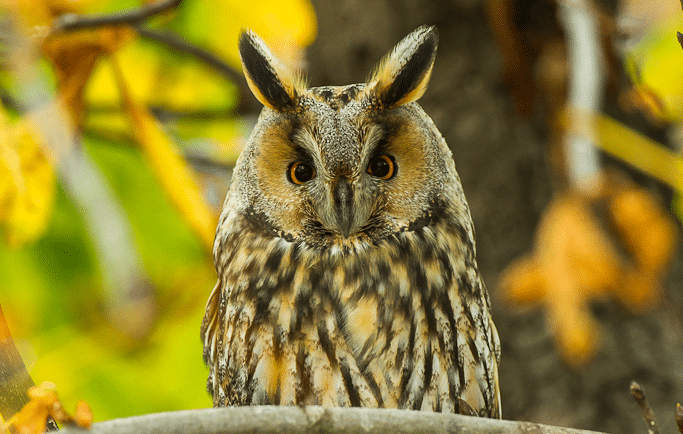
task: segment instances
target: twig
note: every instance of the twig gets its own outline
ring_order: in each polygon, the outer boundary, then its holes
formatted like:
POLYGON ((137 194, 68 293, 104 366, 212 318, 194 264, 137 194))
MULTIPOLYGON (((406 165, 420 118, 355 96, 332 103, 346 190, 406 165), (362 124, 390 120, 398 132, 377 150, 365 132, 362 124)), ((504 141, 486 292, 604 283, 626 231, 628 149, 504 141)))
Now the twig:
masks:
POLYGON ((163 44, 182 53, 188 54, 198 59, 217 70, 224 76, 234 83, 237 84, 244 81, 242 74, 234 69, 229 65, 214 54, 186 40, 179 35, 164 31, 160 31, 154 30, 140 26, 135 26, 135 29, 139 35, 150 40, 163 44))
POLYGON ((677 426, 679 433, 683 434, 683 406, 680 405, 682 404, 677 404, 675 412, 675 418, 677 426))
MULTIPOLYGON (((594 432, 523 422, 517 422, 449 414, 405 410, 358 408, 324 408, 317 406, 300 407, 290 406, 247 406, 243 407, 202 409, 152 414, 108 421, 94 424, 89 434, 201 434, 278 433, 323 433, 332 434, 349 433, 434 434, 438 433, 537 434, 590 434, 594 432)), ((66 428, 61 431, 65 434, 83 434, 81 430, 66 428)))
POLYGON ((654 414, 645 395, 644 389, 641 385, 634 381, 631 383, 630 390, 631 394, 634 398, 639 407, 648 426, 648 434, 659 434, 659 429, 656 422, 654 414))
POLYGON ((125 24, 134 25, 142 22, 153 16, 176 7, 180 4, 182 0, 160 0, 154 3, 147 4, 137 8, 118 13, 102 15, 82 15, 71 13, 62 15, 55 19, 52 26, 52 32, 57 33, 57 32, 70 31, 108 25, 121 25, 125 24))

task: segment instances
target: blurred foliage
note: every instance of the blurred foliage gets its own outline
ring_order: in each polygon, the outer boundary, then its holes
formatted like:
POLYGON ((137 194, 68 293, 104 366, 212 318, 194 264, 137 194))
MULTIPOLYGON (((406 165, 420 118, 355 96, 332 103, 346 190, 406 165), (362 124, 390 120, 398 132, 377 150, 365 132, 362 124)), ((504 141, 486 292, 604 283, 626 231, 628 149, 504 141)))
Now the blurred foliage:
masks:
POLYGON ((508 303, 543 305, 546 311, 550 328, 557 338, 561 352, 572 366, 579 367, 586 364, 595 353, 598 345, 599 328, 590 310, 590 303, 612 297, 634 313, 644 313, 656 306, 662 298, 663 288, 662 278, 673 255, 677 240, 677 228, 661 207, 647 192, 612 176, 604 180, 599 200, 605 201, 609 222, 617 232, 632 259, 625 259, 616 243, 604 230, 591 208, 591 201, 579 194, 559 193, 548 207, 538 227, 533 254, 521 258, 508 267, 501 283, 508 303))
MULTIPOLYGON (((542 100, 550 129, 550 159, 559 188, 540 219, 532 252, 516 260, 503 272, 500 283, 504 299, 510 304, 540 307, 545 310, 548 328, 554 335, 560 351, 569 365, 578 368, 587 366, 600 345, 600 325, 591 309, 592 304, 610 299, 618 301, 628 312, 640 314, 653 311, 665 299, 663 283, 680 238, 678 219, 683 222, 683 158, 680 154, 683 142, 672 134, 671 149, 603 113, 586 111, 586 103, 608 108, 625 118, 638 119, 652 130, 679 129, 683 116, 683 55, 675 33, 683 27, 681 5, 677 2, 650 2, 646 0, 622 0, 617 2, 616 13, 607 11, 598 1, 562 2, 526 2, 514 0, 489 0, 489 18, 503 55, 504 78, 520 115, 531 116, 535 98, 542 100), (580 88, 570 79, 592 69, 591 56, 573 57, 567 53, 590 53, 591 47, 601 51, 598 68, 605 77, 606 85, 590 93, 591 85, 580 88), (661 197, 631 180, 633 170, 645 174, 672 189, 674 196, 673 204, 663 204, 661 197), (597 160, 590 146, 597 147, 631 167, 617 169, 597 160), (573 39, 566 37, 571 26, 586 28, 595 20, 597 30, 573 39), (590 18, 577 25, 569 20, 568 8, 590 12, 590 18), (572 176, 576 168, 595 170, 584 186, 572 176), (589 145, 584 148, 572 148, 572 142, 578 139, 589 145), (532 3, 546 13, 546 21, 540 19, 532 3)), ((585 74, 583 80, 602 80, 585 74)), ((577 21, 580 13, 571 15, 577 21)))
MULTIPOLYGON (((108 321, 100 263, 87 224, 68 187, 60 179, 59 155, 48 146, 14 98, 22 92, 9 71, 0 71, 0 88, 7 107, 0 107, 0 273, 0 300, 14 337, 35 382, 55 382, 67 408, 75 408, 77 399, 90 404, 96 421, 145 413, 211 406, 211 400, 205 390, 207 371, 203 363, 199 329, 206 299, 216 280, 210 248, 222 197, 205 200, 214 190, 224 195, 229 177, 225 173, 216 180, 191 168, 181 156, 188 153, 206 158, 220 167, 232 165, 243 143, 244 121, 235 116, 239 85, 190 55, 141 38, 131 26, 107 27, 45 34, 53 20, 65 12, 111 14, 144 5, 137 1, 0 0, 0 16, 20 17, 44 57, 39 61, 40 69, 81 132, 82 147, 111 186, 122 207, 154 294, 154 322, 146 335, 132 337, 108 321)), ((177 36, 217 55, 238 71, 237 36, 240 29, 248 26, 260 34, 282 58, 294 65, 301 61, 301 47, 311 43, 316 33, 315 14, 307 0, 186 0, 179 6, 149 19, 147 28, 177 36)))

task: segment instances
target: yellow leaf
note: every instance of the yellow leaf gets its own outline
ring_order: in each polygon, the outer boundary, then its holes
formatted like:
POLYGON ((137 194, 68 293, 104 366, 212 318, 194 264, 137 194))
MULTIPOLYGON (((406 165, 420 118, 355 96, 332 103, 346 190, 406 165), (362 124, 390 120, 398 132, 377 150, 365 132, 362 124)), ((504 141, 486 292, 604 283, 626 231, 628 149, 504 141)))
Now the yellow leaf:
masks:
MULTIPOLYGON (((180 58, 167 59, 159 48, 136 38, 132 43, 127 44, 117 51, 117 60, 124 71, 136 79, 128 82, 128 88, 135 99, 148 106, 159 106, 180 112, 223 110, 231 108, 237 101, 236 90, 220 75, 210 67, 197 61, 180 58)), ((93 71, 92 78, 86 87, 85 98, 90 107, 116 107, 120 99, 112 64, 106 59, 102 59, 93 71)))
POLYGON ((526 256, 510 264, 503 274, 501 279, 500 286, 506 290, 503 294, 506 303, 524 305, 536 305, 545 300, 547 284, 545 281, 545 276, 538 268, 537 262, 533 256, 526 256))
POLYGON ((134 132, 158 179, 172 202, 206 247, 211 250, 213 243, 217 221, 217 217, 207 205, 191 172, 184 160, 178 153, 173 144, 151 113, 134 99, 130 92, 122 69, 117 62, 116 55, 112 55, 111 58, 124 106, 130 116, 134 128, 134 132))
POLYGON ((643 270, 649 273, 659 273, 665 269, 671 259, 676 245, 677 231, 675 226, 664 211, 650 195, 643 190, 633 187, 617 192, 611 199, 609 205, 612 219, 633 256, 635 260, 643 270))
POLYGON ((21 17, 25 26, 31 28, 38 26, 46 26, 50 24, 53 16, 51 11, 48 6, 48 0, 34 0, 30 1, 20 0, 0 0, 0 7, 8 11, 21 17))
POLYGON ((589 360, 596 348, 597 326, 588 313, 589 306, 592 301, 603 297, 607 288, 618 285, 620 273, 623 267, 612 245, 593 218, 585 198, 577 194, 565 193, 555 198, 546 210, 539 225, 532 255, 515 263, 504 272, 501 282, 507 300, 519 304, 542 304, 546 310, 548 322, 567 361, 574 366, 581 366, 589 360))
POLYGON ((58 401, 54 384, 45 382, 38 387, 34 386, 29 391, 30 401, 24 406, 20 412, 15 415, 8 421, 8 425, 16 432, 23 434, 39 434, 44 432, 50 408, 58 401))
MULTIPOLYGON (((145 104, 152 104, 155 86, 160 70, 160 59, 157 51, 151 50, 149 46, 137 40, 122 47, 117 51, 116 62, 131 77, 136 77, 127 84, 127 88, 132 98, 145 104)), ((118 85, 116 73, 114 69, 113 61, 109 59, 103 59, 93 71, 92 78, 86 88, 85 98, 89 106, 106 107, 110 108, 119 106, 122 97, 118 85)))
POLYGON ((597 323, 591 316, 586 306, 572 305, 565 306, 556 306, 557 309, 552 312, 549 316, 549 321, 556 327, 553 331, 559 342, 560 349, 566 361, 573 367, 580 367, 585 365, 592 358, 598 346, 599 328, 597 323))
POLYGON ((93 416, 92 411, 87 403, 83 401, 78 401, 76 412, 74 416, 74 421, 78 426, 89 430, 92 426, 93 420, 93 416))
POLYGON ((56 188, 56 178, 52 167, 35 138, 31 133, 25 121, 21 121, 14 125, 10 125, 0 106, 0 225, 6 242, 9 246, 17 248, 38 238, 47 228, 54 204, 56 188))
POLYGON ((675 33, 683 28, 683 22, 679 12, 649 28, 646 35, 642 39, 626 57, 627 69, 631 74, 631 79, 635 84, 638 91, 643 93, 643 97, 647 104, 655 96, 659 103, 652 107, 654 115, 669 121, 683 118, 683 54, 675 33))
POLYGON ((237 102, 237 90, 220 77, 214 70, 198 62, 183 62, 177 61, 170 65, 165 65, 163 69, 164 73, 159 75, 154 88, 154 92, 151 102, 154 105, 164 106, 168 109, 180 112, 197 111, 225 110, 237 102))

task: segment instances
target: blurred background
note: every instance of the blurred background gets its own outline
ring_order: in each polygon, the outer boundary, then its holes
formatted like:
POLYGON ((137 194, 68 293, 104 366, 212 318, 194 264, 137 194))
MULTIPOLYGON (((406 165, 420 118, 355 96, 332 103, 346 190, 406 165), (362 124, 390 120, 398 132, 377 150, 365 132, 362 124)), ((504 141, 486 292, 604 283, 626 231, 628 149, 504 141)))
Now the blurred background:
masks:
POLYGON ((683 262, 678 247, 683 206, 683 130, 683 52, 676 35, 683 27, 681 4, 675 0, 345 0, 196 0, 144 2, 129 0, 0 0, 0 304, 16 345, 35 383, 52 380, 68 410, 84 399, 91 406, 96 421, 139 414, 210 406, 199 331, 206 300, 215 282, 211 249, 217 216, 229 184, 232 167, 261 109, 242 79, 236 45, 239 30, 247 26, 259 34, 285 63, 306 72, 312 86, 363 82, 379 59, 404 36, 421 24, 437 24, 441 40, 431 83, 420 103, 435 122, 452 149, 476 226, 479 267, 489 288, 503 350, 500 373, 504 418, 612 432, 643 432, 647 428, 627 388, 637 379, 645 388, 663 431, 675 432, 674 407, 683 397, 683 262))

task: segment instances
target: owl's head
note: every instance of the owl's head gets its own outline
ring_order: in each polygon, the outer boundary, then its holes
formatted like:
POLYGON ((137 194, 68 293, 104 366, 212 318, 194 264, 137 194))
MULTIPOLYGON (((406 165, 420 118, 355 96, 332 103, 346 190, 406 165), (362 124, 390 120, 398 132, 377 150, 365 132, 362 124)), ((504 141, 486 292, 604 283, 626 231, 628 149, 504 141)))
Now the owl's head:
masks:
POLYGON ((423 26, 408 35, 382 60, 367 83, 344 86, 308 88, 272 54, 263 41, 248 29, 239 38, 239 50, 243 67, 250 89, 265 107, 249 140, 235 167, 233 182, 224 213, 246 217, 255 227, 310 248, 339 248, 342 252, 375 245, 398 233, 424 227, 447 210, 470 220, 450 151, 438 130, 416 102, 426 90, 436 53, 438 39, 436 27, 423 26))

